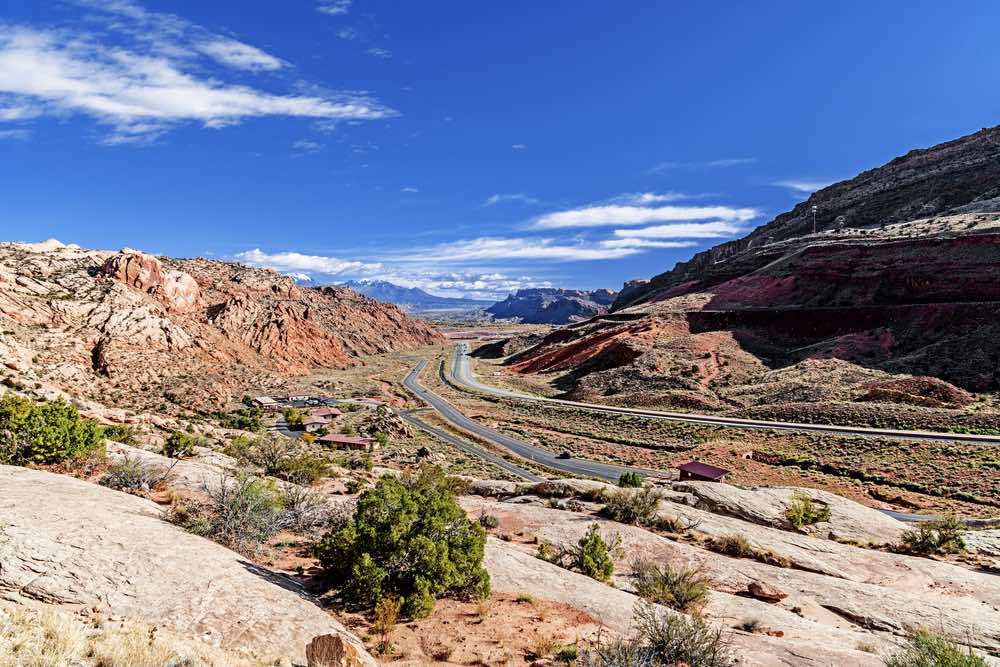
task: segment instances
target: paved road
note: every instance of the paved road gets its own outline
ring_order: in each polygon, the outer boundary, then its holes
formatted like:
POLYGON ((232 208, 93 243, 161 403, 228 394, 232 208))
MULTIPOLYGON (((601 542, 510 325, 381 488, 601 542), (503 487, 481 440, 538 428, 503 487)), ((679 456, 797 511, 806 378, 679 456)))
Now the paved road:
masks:
POLYGON ((487 461, 525 480, 532 482, 539 482, 545 479, 535 473, 514 464, 500 456, 483 449, 444 430, 431 426, 410 412, 396 412, 400 418, 417 428, 470 454, 487 461))
POLYGON ((466 416, 440 396, 420 385, 417 379, 428 363, 422 358, 404 380, 404 386, 426 403, 432 407, 448 421, 462 430, 507 449, 521 457, 551 469, 580 476, 593 477, 616 483, 622 473, 628 471, 637 472, 644 476, 662 476, 664 472, 653 470, 608 464, 581 459, 561 459, 551 452, 486 427, 466 416))
POLYGON ((758 430, 779 430, 824 433, 851 436, 874 436, 906 441, 944 441, 994 445, 1000 445, 1000 436, 994 436, 886 429, 746 419, 688 413, 680 413, 609 406, 536 396, 499 388, 484 384, 477 379, 471 370, 468 343, 461 343, 456 346, 452 359, 450 376, 455 383, 467 389, 495 396, 529 401, 549 403, 592 411, 630 415, 654 419, 758 430))

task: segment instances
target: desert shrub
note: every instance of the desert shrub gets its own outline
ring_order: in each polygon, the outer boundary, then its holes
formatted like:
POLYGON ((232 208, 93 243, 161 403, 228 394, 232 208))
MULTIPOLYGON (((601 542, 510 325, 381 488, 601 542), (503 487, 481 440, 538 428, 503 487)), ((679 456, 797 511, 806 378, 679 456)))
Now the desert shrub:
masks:
POLYGON ((605 642, 600 641, 580 652, 576 664, 580 667, 648 667, 685 664, 694 667, 730 667, 735 664, 721 629, 713 626, 699 616, 688 616, 665 610, 648 603, 639 603, 635 610, 635 632, 633 636, 605 642))
POLYGON ((898 552, 916 555, 925 555, 959 553, 965 549, 965 543, 962 534, 966 529, 965 524, 954 513, 949 513, 938 519, 921 522, 916 527, 905 532, 896 548, 898 552))
POLYGON ((643 485, 643 480, 641 475, 637 472, 628 471, 621 474, 618 481, 618 486, 625 488, 641 488, 643 485))
POLYGON ((483 513, 479 518, 479 523, 483 528, 488 529, 494 529, 500 526, 500 520, 496 515, 483 513))
POLYGON ((648 525, 654 522, 655 517, 661 497, 660 493, 651 487, 634 491, 632 490, 621 489, 607 495, 605 499, 604 515, 612 520, 629 524, 648 525))
POLYGON ((327 526, 331 519, 331 509, 326 499, 322 494, 295 484, 284 484, 282 488, 284 513, 283 522, 288 528, 300 532, 308 532, 327 526))
POLYGON ((287 424, 290 429, 301 429, 304 416, 303 412, 300 409, 292 407, 293 408, 288 408, 283 411, 283 416, 287 424))
POLYGON ((245 475, 240 475, 232 478, 224 478, 214 485, 206 484, 205 491, 209 500, 189 505, 175 504, 169 515, 170 520, 190 531, 213 540, 241 554, 252 555, 258 552, 266 541, 288 524, 289 518, 285 510, 285 499, 276 485, 265 480, 245 475))
POLYGON ((971 649, 965 648, 948 639, 925 630, 919 630, 909 637, 909 645, 905 650, 885 658, 883 663, 888 667, 987 667, 988 663, 985 659, 973 653, 971 649))
POLYGON ((81 418, 77 409, 72 405, 61 400, 39 403, 10 393, 0 398, 0 464, 18 465, 59 463, 73 458, 86 456, 104 449, 103 430, 96 422, 81 418))
POLYGON ((553 657, 555 661, 568 665, 574 665, 580 653, 576 644, 568 644, 558 648, 553 657))
POLYGON ((649 559, 636 559, 633 564, 635 590, 639 596, 652 602, 669 606, 680 611, 688 611, 696 609, 705 601, 708 591, 708 581, 696 570, 681 568, 674 568, 665 563, 660 565, 649 559))
POLYGON ((579 540, 576 555, 576 567, 583 573, 599 581, 609 581, 614 571, 614 564, 609 551, 609 547, 600 534, 599 525, 595 523, 591 525, 586 534, 579 540))
POLYGON ((169 470, 157 465, 145 463, 138 459, 126 457, 121 461, 110 465, 98 482, 102 485, 116 490, 132 492, 148 491, 161 482, 166 480, 169 474, 169 470))
POLYGON ((256 432, 261 431, 263 426, 261 409, 251 406, 230 411, 229 413, 218 412, 213 414, 213 416, 223 428, 256 432))
POLYGON ((792 496, 791 500, 785 512, 785 516, 795 528, 800 529, 807 525, 811 525, 819 522, 830 521, 830 507, 816 502, 808 495, 800 491, 795 491, 792 496))
POLYGON ((162 449, 162 454, 168 457, 180 459, 192 456, 194 453, 195 440, 190 435, 180 431, 174 431, 166 440, 162 449))
POLYGON ((124 424, 116 424, 104 427, 104 437, 109 440, 130 446, 134 446, 138 444, 138 433, 131 426, 124 424))
POLYGON ((399 615, 401 604, 400 598, 396 596, 387 596, 380 599, 375 607, 372 630, 379 638, 377 649, 380 654, 391 653, 391 640, 399 615))
POLYGON ((330 464, 326 457, 312 452, 292 439, 278 434, 274 433, 257 438, 237 452, 237 458, 260 469, 264 474, 297 484, 308 485, 313 484, 329 474, 330 464))
POLYGON ((727 534, 712 539, 708 545, 710 549, 719 553, 736 557, 751 557, 754 551, 747 539, 741 535, 737 534, 727 534))
POLYGON ((458 503, 443 471, 426 465, 418 474, 399 479, 386 475, 360 496, 353 516, 327 533, 314 549, 321 565, 334 583, 341 585, 344 597, 364 606, 372 606, 385 595, 398 595, 402 600, 402 611, 407 617, 418 618, 430 614, 436 598, 445 596, 484 597, 489 594, 489 577, 482 564, 485 542, 485 532, 482 527, 470 521, 458 503))

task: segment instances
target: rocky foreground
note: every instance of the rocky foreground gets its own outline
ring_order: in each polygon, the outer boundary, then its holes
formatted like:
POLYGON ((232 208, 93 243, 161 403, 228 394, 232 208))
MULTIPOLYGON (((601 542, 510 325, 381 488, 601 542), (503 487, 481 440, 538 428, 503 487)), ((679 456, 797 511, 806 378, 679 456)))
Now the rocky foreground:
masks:
MULTIPOLYGON (((960 639, 985 655, 1000 653, 1000 579, 980 568, 1000 556, 994 531, 969 532, 970 558, 980 558, 980 566, 891 553, 881 546, 897 542, 909 527, 877 511, 822 491, 785 488, 742 489, 724 484, 685 482, 664 490, 655 513, 670 531, 620 523, 601 516, 608 494, 639 493, 588 480, 554 480, 533 484, 471 479, 460 501, 470 517, 496 516, 484 559, 495 595, 550 601, 580 610, 582 627, 601 627, 604 634, 628 633, 639 597, 634 593, 637 558, 696 570, 707 579, 710 589, 701 613, 720 627, 740 665, 881 665, 883 656, 898 650, 913 629, 924 626, 960 639), (574 545, 594 523, 613 548, 614 580, 605 584, 537 557, 539 544, 574 545), (797 530, 785 514, 793 495, 805 493, 830 512, 828 519, 797 530), (752 555, 725 555, 712 546, 714 539, 740 535, 748 542, 752 555)), ((305 647, 317 635, 331 635, 343 665, 376 665, 361 640, 307 594, 295 576, 250 561, 164 521, 164 508, 149 501, 62 475, 0 465, 0 609, 56 610, 153 627, 199 646, 222 649, 272 664, 310 664, 305 647)), ((212 484, 235 469, 231 459, 204 450, 173 468, 171 487, 182 493, 212 484)), ((113 443, 108 450, 113 461, 134 458, 167 467, 169 459, 113 443)), ((340 492, 327 497, 333 507, 352 501, 340 492)), ((435 639, 461 644, 461 627, 454 627, 455 636, 435 639)), ((419 656, 404 657, 402 664, 419 664, 419 656)), ((505 623, 500 617, 475 622, 505 623)))
POLYGON ((40 244, 0 243, 0 361, 10 375, 7 381, 52 396, 64 393, 118 407, 167 413, 185 408, 213 408, 253 388, 278 387, 286 380, 316 368, 344 368, 358 363, 361 356, 431 344, 442 340, 433 329, 396 308, 341 288, 307 289, 272 271, 206 259, 179 260, 155 257, 136 251, 106 252, 48 241, 40 244))

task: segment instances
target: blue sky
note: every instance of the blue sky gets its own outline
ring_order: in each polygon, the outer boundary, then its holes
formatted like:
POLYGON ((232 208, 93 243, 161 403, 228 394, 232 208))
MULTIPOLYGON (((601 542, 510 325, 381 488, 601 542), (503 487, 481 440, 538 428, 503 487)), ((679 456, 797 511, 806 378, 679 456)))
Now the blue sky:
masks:
POLYGON ((656 275, 696 252, 769 220, 823 184, 856 174, 905 152, 997 124, 1000 111, 999 5, 994 2, 826 2, 392 2, 388 0, 308 0, 225 2, 110 0, 5 0, 0 15, 0 239, 58 239, 92 248, 134 247, 161 254, 234 259, 328 281, 379 277, 441 294, 492 297, 523 286, 618 287, 626 279, 656 275))

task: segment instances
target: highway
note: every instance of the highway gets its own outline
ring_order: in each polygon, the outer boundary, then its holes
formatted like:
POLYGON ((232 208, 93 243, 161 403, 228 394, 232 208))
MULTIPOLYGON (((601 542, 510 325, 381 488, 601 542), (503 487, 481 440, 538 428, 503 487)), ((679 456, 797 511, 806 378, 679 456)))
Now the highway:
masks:
POLYGON ((468 354, 469 348, 467 343, 459 343, 454 350, 449 376, 454 383, 465 389, 494 396, 526 401, 542 402, 591 411, 620 414, 655 419, 744 429, 810 432, 849 436, 881 437, 891 439, 911 441, 943 441, 993 445, 1000 445, 1000 436, 978 435, 936 432, 887 429, 746 419, 712 415, 670 412, 610 406, 536 396, 490 386, 479 381, 472 372, 468 354))
POLYGON ((465 415, 440 396, 418 384, 418 378, 428 363, 422 358, 404 380, 403 384, 411 392, 434 409, 449 422, 458 428, 475 436, 504 448, 523 458, 550 469, 579 476, 592 477, 616 483, 622 473, 628 471, 637 472, 645 477, 665 476, 663 472, 659 471, 608 464, 574 458, 559 458, 552 452, 511 437, 482 425, 465 415))

